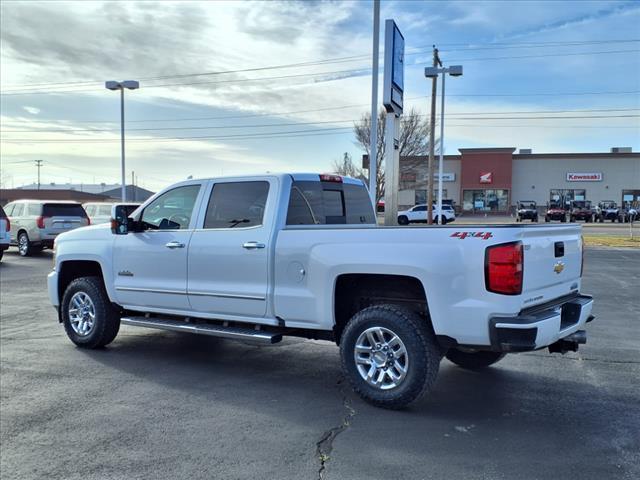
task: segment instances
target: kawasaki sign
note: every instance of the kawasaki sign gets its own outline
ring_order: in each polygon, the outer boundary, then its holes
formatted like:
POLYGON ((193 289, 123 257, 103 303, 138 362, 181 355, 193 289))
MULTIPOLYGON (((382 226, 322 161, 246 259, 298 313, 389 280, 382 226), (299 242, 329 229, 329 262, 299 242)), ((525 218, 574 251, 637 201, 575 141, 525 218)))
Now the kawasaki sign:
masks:
POLYGON ((568 172, 566 175, 566 182, 598 182, 603 180, 603 176, 602 172, 578 173, 568 172))

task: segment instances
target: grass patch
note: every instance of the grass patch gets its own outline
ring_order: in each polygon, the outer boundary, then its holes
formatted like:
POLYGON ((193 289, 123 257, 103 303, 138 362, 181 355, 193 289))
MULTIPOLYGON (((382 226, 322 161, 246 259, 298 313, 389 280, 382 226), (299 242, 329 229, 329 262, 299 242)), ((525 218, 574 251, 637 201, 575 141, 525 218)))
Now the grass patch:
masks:
POLYGON ((584 235, 585 242, 586 246, 622 247, 640 248, 640 234, 634 234, 634 238, 632 240, 629 236, 589 235, 584 235))

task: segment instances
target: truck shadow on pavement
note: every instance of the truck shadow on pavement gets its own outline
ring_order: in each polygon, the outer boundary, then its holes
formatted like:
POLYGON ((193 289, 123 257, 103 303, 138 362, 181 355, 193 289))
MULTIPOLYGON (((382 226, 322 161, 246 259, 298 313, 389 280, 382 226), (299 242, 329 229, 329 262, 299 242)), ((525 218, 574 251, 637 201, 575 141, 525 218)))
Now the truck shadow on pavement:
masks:
MULTIPOLYGON (((592 478, 612 478, 637 460, 639 420, 632 415, 637 399, 631 394, 617 394, 593 384, 581 375, 575 362, 516 356, 482 372, 465 371, 443 360, 435 389, 427 398, 402 411, 382 410, 365 403, 352 393, 342 376, 337 348, 333 344, 292 339, 275 346, 255 346, 212 338, 173 333, 124 330, 109 348, 96 351, 77 350, 79 356, 99 363, 103 369, 117 370, 119 376, 146 383, 148 394, 173 405, 172 397, 179 396, 181 404, 175 407, 185 415, 228 415, 245 418, 244 429, 250 429, 255 437, 267 439, 275 433, 262 431, 260 418, 269 418, 285 430, 298 429, 309 431, 309 453, 331 430, 339 432, 332 440, 330 460, 322 461, 322 467, 337 478, 353 478, 349 470, 341 471, 347 465, 357 470, 360 478, 384 478, 395 473, 394 454, 406 458, 421 457, 423 466, 438 457, 443 465, 442 475, 468 474, 468 462, 453 466, 472 451, 476 463, 483 466, 476 473, 481 476, 486 463, 500 469, 530 465, 541 479, 546 475, 568 476, 584 466, 584 458, 593 458, 592 478), (544 458, 543 465, 531 464, 532 448, 537 458, 544 458), (362 459, 377 458, 377 465, 362 459)), ((241 428, 233 425, 226 435, 238 435, 241 428)))

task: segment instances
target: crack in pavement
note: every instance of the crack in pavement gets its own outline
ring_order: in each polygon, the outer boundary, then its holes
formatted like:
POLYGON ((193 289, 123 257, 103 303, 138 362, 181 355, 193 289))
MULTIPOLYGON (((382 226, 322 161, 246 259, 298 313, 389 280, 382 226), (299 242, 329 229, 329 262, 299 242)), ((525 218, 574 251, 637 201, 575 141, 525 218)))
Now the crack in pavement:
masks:
POLYGON ((341 424, 324 432, 320 439, 316 444, 316 454, 320 464, 318 472, 318 480, 323 480, 328 461, 330 460, 330 454, 333 449, 333 443, 336 437, 350 426, 352 418, 356 415, 356 411, 351 405, 351 403, 346 393, 343 388, 344 377, 337 382, 343 395, 343 405, 346 410, 346 412, 342 419, 341 424))
POLYGON ((581 361, 590 362, 600 363, 607 364, 640 364, 640 361, 626 360, 610 360, 591 358, 578 357, 576 358, 572 357, 560 356, 561 357, 556 356, 533 354, 524 354, 524 356, 532 357, 547 358, 557 359, 569 361, 583 362, 581 361))

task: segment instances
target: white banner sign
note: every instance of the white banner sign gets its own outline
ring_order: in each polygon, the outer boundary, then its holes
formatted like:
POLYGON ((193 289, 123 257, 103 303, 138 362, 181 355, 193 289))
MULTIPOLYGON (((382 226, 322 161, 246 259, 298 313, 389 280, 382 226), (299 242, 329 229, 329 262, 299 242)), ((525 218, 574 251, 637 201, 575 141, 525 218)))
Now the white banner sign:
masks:
POLYGON ((566 175, 566 181, 571 182, 598 182, 603 180, 603 176, 602 172, 579 173, 569 172, 566 175))

